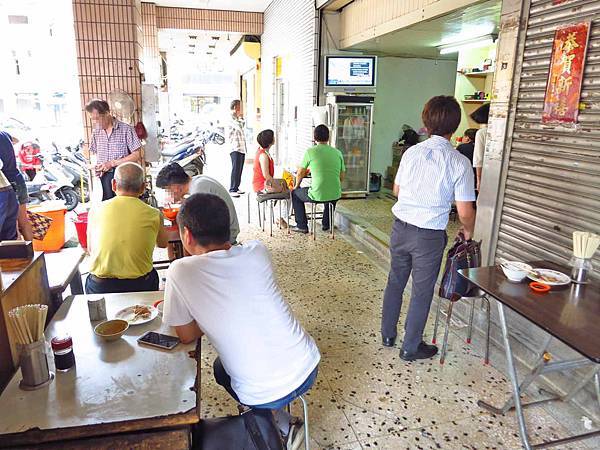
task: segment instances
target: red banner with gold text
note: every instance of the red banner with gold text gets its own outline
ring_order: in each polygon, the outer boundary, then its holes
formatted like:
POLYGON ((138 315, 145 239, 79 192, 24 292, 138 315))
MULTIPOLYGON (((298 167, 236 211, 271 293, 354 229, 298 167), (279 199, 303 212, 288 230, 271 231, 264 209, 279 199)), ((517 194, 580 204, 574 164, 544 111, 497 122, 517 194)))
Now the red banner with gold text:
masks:
POLYGON ((549 75, 546 89, 542 119, 543 123, 555 122, 566 123, 573 123, 577 122, 581 89, 591 22, 584 22, 557 29, 554 38, 549 75))

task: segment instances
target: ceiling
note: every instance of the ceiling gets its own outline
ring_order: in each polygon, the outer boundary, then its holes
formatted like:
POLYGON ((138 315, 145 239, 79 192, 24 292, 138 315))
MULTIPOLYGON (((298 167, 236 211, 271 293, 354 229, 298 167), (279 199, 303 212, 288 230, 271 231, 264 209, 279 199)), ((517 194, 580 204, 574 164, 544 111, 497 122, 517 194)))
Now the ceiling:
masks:
POLYGON ((207 9, 242 11, 264 12, 272 0, 157 0, 153 2, 158 6, 173 7, 179 7, 207 9))
POLYGON ((457 59, 457 54, 440 55, 437 46, 471 39, 493 33, 497 34, 500 21, 501 0, 489 0, 431 20, 419 23, 361 43, 349 48, 380 55, 399 56, 411 56, 453 60, 457 59))

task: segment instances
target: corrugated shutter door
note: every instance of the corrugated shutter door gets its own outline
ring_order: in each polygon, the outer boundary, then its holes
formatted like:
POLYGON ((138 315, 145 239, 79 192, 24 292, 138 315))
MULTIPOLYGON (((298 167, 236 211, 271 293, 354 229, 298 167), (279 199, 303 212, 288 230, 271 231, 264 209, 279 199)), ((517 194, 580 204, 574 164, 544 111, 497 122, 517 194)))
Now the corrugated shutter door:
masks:
MULTIPOLYGON (((531 3, 520 81, 512 144, 509 157, 504 199, 501 216, 496 255, 511 259, 530 260, 535 257, 567 264, 572 254, 572 232, 576 230, 592 231, 600 234, 600 2, 580 0, 554 5, 552 0, 538 0, 531 3), (593 22, 588 49, 581 102, 585 104, 585 110, 580 112, 578 129, 542 125, 541 118, 554 34, 556 27, 589 19, 593 22)), ((594 259, 597 279, 600 272, 600 255, 594 259)))
POLYGON ((316 19, 317 15, 314 0, 299 0, 292 2, 285 0, 274 0, 264 13, 264 30, 262 38, 263 98, 263 125, 274 127, 276 109, 274 105, 276 94, 274 87, 273 57, 295 58, 294 73, 284 73, 284 78, 288 79, 291 105, 289 142, 286 149, 281 149, 278 163, 298 164, 302 159, 304 152, 312 143, 312 108, 316 101, 316 33, 316 19), (297 116, 294 120, 293 107, 297 107, 297 116))

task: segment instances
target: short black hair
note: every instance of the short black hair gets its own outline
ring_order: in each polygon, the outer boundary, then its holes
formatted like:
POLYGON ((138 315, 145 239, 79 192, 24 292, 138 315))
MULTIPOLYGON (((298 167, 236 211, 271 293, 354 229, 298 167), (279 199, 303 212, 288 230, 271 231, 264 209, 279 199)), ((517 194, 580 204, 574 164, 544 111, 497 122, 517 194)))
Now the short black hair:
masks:
POLYGON ((230 110, 234 110, 238 105, 241 105, 241 101, 238 99, 236 99, 232 101, 230 105, 230 110))
POLYGON ((330 133, 329 128, 325 125, 321 124, 316 127, 314 131, 314 140, 317 142, 328 142, 330 137, 330 133))
POLYGON ((85 110, 89 113, 90 113, 95 110, 99 113, 101 114, 105 114, 109 112, 110 111, 110 107, 108 103, 104 100, 96 98, 95 98, 91 100, 85 105, 85 110))
POLYGON ((167 165, 161 169, 157 176, 156 181, 156 186, 160 188, 164 189, 174 184, 182 185, 187 183, 190 179, 189 175, 185 171, 178 163, 174 162, 167 165))
POLYGON ((177 216, 177 221, 182 232, 184 227, 188 229, 196 242, 201 246, 205 247, 211 245, 220 245, 230 241, 230 217, 229 210, 224 200, 213 194, 198 193, 192 195, 183 201, 177 216))
POLYGON ((474 128, 470 128, 466 130, 465 129, 464 135, 466 136, 473 141, 475 140, 475 136, 477 131, 478 130, 474 128))
POLYGON ((272 145, 274 141, 274 134, 273 130, 269 129, 267 129, 260 132, 257 137, 257 141, 261 148, 265 149, 272 145))
POLYGON ((486 103, 475 110, 470 116, 472 120, 479 124, 487 124, 489 119, 490 103, 486 103))
POLYGON ((460 124, 461 118, 461 111, 460 106, 454 97, 450 96, 435 96, 428 101, 425 105, 422 114, 422 121, 430 135, 446 136, 455 132, 460 124))

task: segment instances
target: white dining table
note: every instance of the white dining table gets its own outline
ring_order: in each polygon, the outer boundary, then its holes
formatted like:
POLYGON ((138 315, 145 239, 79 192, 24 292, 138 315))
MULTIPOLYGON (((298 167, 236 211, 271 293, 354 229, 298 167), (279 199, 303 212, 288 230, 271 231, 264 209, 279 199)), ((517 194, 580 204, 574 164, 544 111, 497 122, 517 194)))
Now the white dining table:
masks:
MULTIPOLYGON (((161 315, 146 324, 131 325, 121 338, 113 342, 108 342, 95 335, 93 328, 99 322, 90 322, 86 295, 76 295, 65 300, 47 327, 45 337, 48 344, 53 336, 68 334, 72 337, 76 366, 68 372, 56 372, 50 345, 47 352, 50 370, 56 373, 54 380, 47 386, 33 391, 25 391, 19 388, 21 373, 17 371, 0 396, 0 409, 2 416, 0 423, 0 448, 12 448, 45 442, 56 443, 58 448, 60 442, 86 439, 81 448, 114 448, 120 438, 124 446, 146 437, 157 444, 167 440, 170 448, 189 448, 190 426, 199 421, 199 388, 199 346, 180 344, 170 351, 139 345, 136 340, 149 330, 174 335, 174 330, 162 323, 161 315)), ((162 291, 140 293, 104 294, 108 319, 112 319, 120 309, 136 304, 150 305, 163 297, 162 291)))

